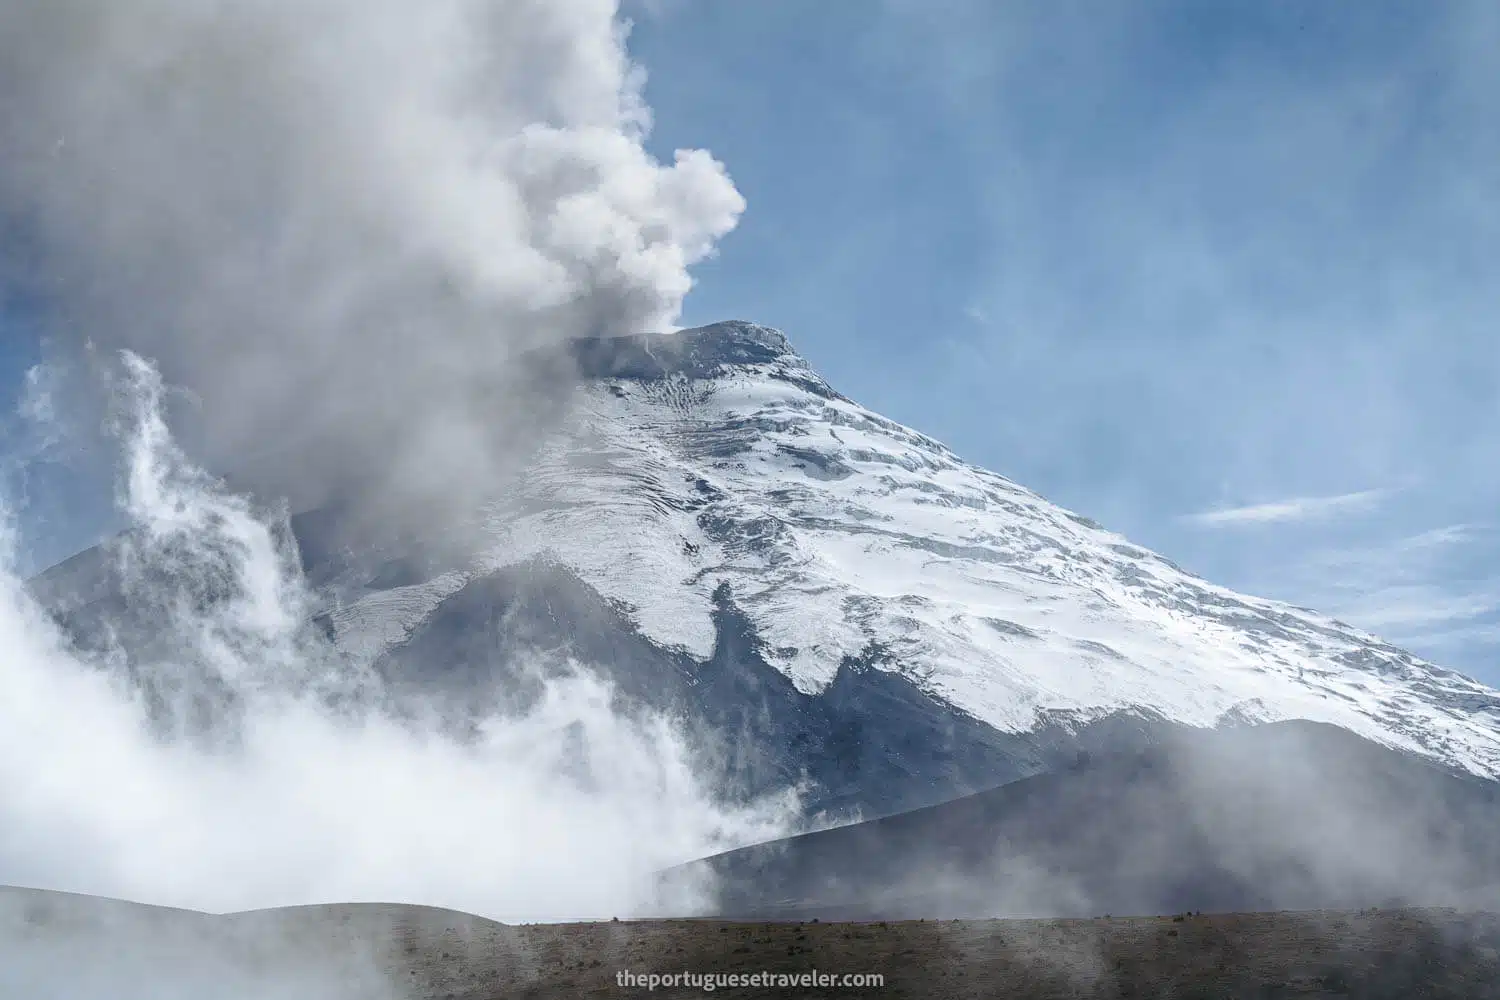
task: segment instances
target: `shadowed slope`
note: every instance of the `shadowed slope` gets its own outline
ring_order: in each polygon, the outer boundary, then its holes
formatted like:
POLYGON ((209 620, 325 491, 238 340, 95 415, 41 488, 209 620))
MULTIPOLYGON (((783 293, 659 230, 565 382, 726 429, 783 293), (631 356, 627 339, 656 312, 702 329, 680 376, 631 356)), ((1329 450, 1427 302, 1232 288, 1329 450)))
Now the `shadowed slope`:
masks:
POLYGON ((1396 903, 1496 907, 1500 900, 1500 783, 1463 774, 1326 725, 1295 722, 1179 735, 1143 752, 1109 755, 925 809, 733 851, 664 874, 669 880, 706 866, 722 880, 718 912, 737 917, 867 918, 1101 914, 1355 907, 1396 903))
MULTIPOLYGON (((1500 693, 1321 615, 1218 587, 837 394, 775 330, 733 321, 670 335, 589 339, 534 359, 569 375, 555 428, 524 441, 525 470, 466 518, 430 518, 415 535, 381 522, 377 496, 291 518, 320 629, 355 670, 373 669, 409 697, 435 693, 478 713, 488 704, 526 705, 526 668, 569 658, 615 683, 623 699, 667 710, 703 741, 702 759, 722 764, 708 778, 731 794, 773 791, 805 781, 808 817, 869 818, 959 796, 1052 768, 1081 749, 1135 750, 1180 727, 1312 718, 1491 777, 1500 775, 1500 693)), ((123 594, 107 552, 96 549, 42 574, 31 586, 81 647, 124 646, 131 663, 163 659, 159 610, 123 594)))

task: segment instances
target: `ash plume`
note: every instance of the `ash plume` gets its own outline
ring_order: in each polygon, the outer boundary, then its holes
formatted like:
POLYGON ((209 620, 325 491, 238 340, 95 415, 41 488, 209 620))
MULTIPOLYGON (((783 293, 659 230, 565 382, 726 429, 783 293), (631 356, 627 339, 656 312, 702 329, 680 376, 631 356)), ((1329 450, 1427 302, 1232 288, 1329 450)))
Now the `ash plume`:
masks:
POLYGON ((120 554, 130 603, 148 614, 154 639, 147 648, 80 648, 9 568, 9 552, 0 550, 0 883, 58 889, 216 911, 333 901, 422 902, 508 919, 556 919, 630 914, 656 906, 650 873, 664 864, 779 832, 793 804, 775 798, 741 805, 723 803, 701 779, 692 748, 672 718, 617 710, 609 687, 585 665, 552 680, 526 712, 487 716, 457 739, 438 717, 389 712, 374 677, 353 668, 305 627, 309 594, 276 524, 185 459, 157 410, 164 386, 155 370, 129 356, 119 385, 123 458, 121 508, 132 527, 120 554))
POLYGON ((500 484, 572 389, 569 338, 671 328, 691 283, 688 272, 735 223, 744 203, 720 165, 700 150, 661 164, 645 150, 649 118, 614 3, 603 0, 139 0, 21 0, 0 7, 0 301, 33 303, 54 352, 27 401, 39 448, 92 425, 119 480, 118 512, 128 531, 105 552, 124 604, 85 649, 21 579, 10 520, 15 498, 0 499, 0 790, 0 881, 225 909, 336 899, 429 900, 509 918, 601 916, 643 907, 654 867, 782 828, 780 807, 724 807, 703 784, 673 719, 623 715, 586 663, 552 682, 527 713, 479 720, 458 740, 437 720, 386 712, 377 686, 306 625, 313 596, 285 521, 286 508, 358 502, 387 529, 442 521, 500 484), (140 618, 152 641, 132 649, 115 633, 140 618))
POLYGON ((167 382, 188 389, 179 424, 190 452, 241 487, 307 507, 337 498, 374 497, 432 516, 437 504, 479 494, 507 471, 571 383, 567 365, 516 365, 573 337, 671 328, 691 281, 688 272, 736 222, 744 203, 720 164, 702 150, 683 150, 664 165, 644 148, 650 120, 614 0, 250 0, 233 4, 198 0, 19 0, 0 9, 0 217, 11 251, 0 265, 1 292, 42 303, 54 349, 75 356, 92 344, 107 359, 126 348, 158 363, 167 382))

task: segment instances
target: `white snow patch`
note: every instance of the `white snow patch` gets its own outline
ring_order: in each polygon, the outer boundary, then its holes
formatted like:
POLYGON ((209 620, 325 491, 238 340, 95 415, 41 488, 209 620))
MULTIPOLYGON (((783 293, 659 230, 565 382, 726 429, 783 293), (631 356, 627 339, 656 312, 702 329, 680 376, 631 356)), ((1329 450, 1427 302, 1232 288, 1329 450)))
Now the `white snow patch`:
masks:
MULTIPOLYGON (((1063 709, 1088 714, 1145 706, 1186 724, 1213 725, 1226 715, 1328 721, 1387 744, 1429 753, 1483 774, 1500 777, 1500 694, 1460 675, 1432 666, 1326 617, 1215 586, 997 475, 964 463, 940 444, 845 400, 825 398, 775 376, 769 366, 740 365, 711 380, 646 383, 622 379, 584 387, 574 418, 549 441, 519 492, 494 510, 489 565, 504 566, 539 557, 554 559, 629 613, 647 639, 705 660, 714 650, 713 594, 724 583, 763 641, 765 659, 807 693, 826 688, 845 659, 879 649, 890 657, 878 665, 899 670, 927 691, 1003 731, 1034 727, 1039 712, 1063 709)), ((443 588, 393 590, 386 606, 364 602, 344 611, 341 627, 370 645, 390 641, 440 600, 443 588)))

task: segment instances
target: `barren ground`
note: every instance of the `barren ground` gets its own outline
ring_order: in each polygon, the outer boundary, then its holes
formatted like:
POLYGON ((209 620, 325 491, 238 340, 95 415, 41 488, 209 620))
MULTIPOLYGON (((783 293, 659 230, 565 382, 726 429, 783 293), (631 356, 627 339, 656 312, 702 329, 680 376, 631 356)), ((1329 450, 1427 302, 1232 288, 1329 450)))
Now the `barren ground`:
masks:
POLYGON ((704 995, 703 988, 620 987, 617 972, 648 973, 878 973, 886 980, 881 988, 724 987, 713 992, 729 997, 1034 998, 1108 997, 1189 998, 1358 997, 1404 999, 1500 997, 1500 915, 1438 910, 1232 914, 1056 920, 910 921, 879 923, 737 923, 709 919, 508 926, 447 910, 377 904, 320 906, 216 916, 29 890, 2 890, 0 896, 0 991, 9 996, 78 998, 80 985, 107 983, 112 997, 345 998, 552 998, 704 995))

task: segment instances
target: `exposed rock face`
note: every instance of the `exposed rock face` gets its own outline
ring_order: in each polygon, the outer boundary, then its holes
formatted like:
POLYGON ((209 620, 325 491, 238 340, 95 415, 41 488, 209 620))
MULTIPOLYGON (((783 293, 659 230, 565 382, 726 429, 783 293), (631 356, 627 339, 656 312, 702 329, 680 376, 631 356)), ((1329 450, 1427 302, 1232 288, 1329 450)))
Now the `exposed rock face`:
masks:
MULTIPOLYGON (((1072 761, 1080 749, 1138 749, 1180 728, 1302 718, 1332 723, 1378 742, 1490 777, 1500 776, 1500 694, 1324 616, 1216 586, 837 394, 773 329, 726 322, 672 335, 578 341, 571 351, 582 378, 565 417, 536 450, 524 476, 486 507, 459 545, 398 539, 355 535, 332 507, 292 518, 305 574, 320 596, 316 622, 350 662, 385 676, 394 692, 441 692, 472 712, 527 703, 536 675, 514 668, 521 660, 555 670, 571 659, 612 679, 623 701, 672 710, 707 741, 726 791, 754 792, 806 780, 808 811, 871 816, 952 798, 1072 761)), ((156 630, 122 599, 105 554, 96 549, 43 574, 33 585, 81 642, 149 643, 156 630)))

